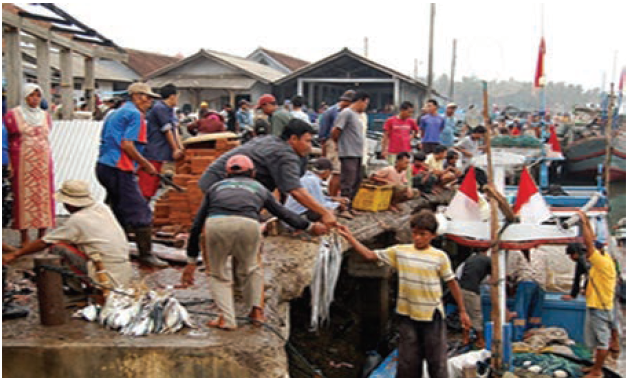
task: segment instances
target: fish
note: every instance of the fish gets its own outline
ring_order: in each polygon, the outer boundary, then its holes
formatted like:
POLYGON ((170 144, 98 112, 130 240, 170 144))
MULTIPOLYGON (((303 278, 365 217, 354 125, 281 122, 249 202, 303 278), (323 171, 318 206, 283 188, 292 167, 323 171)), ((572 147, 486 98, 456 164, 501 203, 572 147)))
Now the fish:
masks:
POLYGON ((88 321, 92 322, 99 318, 99 314, 101 309, 100 306, 91 304, 93 305, 89 305, 84 308, 77 311, 72 315, 72 317, 77 318, 83 318, 88 321))

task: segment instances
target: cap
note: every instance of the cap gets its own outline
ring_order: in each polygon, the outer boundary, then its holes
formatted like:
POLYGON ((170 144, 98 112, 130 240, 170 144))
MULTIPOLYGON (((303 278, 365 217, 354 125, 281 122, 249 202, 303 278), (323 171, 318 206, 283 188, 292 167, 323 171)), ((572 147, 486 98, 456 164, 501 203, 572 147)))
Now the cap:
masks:
POLYGON ((149 85, 145 83, 138 82, 130 85, 128 88, 129 95, 136 94, 145 94, 153 98, 160 98, 162 97, 158 94, 154 93, 149 85))
POLYGON ((81 180, 68 180, 62 183, 62 186, 55 194, 56 201, 76 207, 87 207, 93 205, 94 201, 89 190, 88 182, 81 180))
POLYGON ((339 99, 341 101, 347 101, 352 102, 356 92, 353 90, 346 90, 339 99))
POLYGON ((251 171, 254 169, 254 165, 251 159, 244 155, 235 155, 228 159, 226 166, 226 170, 229 174, 233 173, 237 173, 251 171))
POLYGON ((332 162, 329 159, 322 157, 317 159, 313 162, 313 170, 319 172, 327 171, 331 171, 333 168, 332 162))
POLYGON ((257 105, 257 107, 261 107, 267 104, 272 103, 276 103, 276 99, 273 95, 269 94, 263 94, 259 99, 257 105))
POLYGON ((445 107, 450 108, 458 108, 458 105, 455 103, 452 102, 446 105, 448 106, 445 107))

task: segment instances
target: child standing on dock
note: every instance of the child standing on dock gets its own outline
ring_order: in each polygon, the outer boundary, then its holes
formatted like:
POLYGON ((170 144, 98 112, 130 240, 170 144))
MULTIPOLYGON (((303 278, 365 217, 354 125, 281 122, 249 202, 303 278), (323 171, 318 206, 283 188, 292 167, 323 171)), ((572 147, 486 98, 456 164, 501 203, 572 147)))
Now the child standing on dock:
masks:
POLYGON ((429 377, 434 378, 448 378, 447 363, 447 342, 445 318, 442 297, 443 293, 441 281, 446 282, 459 306, 460 318, 465 329, 470 328, 471 323, 465 307, 460 288, 451 267, 450 261, 446 253, 431 246, 431 242, 436 236, 438 223, 432 211, 423 210, 412 217, 410 224, 412 231, 413 245, 397 245, 384 250, 372 251, 359 242, 345 226, 339 226, 338 231, 354 248, 366 260, 390 265, 398 271, 399 279, 399 291, 397 303, 397 312, 400 316, 399 332, 400 338, 397 377, 423 377, 423 362, 427 362, 429 377))

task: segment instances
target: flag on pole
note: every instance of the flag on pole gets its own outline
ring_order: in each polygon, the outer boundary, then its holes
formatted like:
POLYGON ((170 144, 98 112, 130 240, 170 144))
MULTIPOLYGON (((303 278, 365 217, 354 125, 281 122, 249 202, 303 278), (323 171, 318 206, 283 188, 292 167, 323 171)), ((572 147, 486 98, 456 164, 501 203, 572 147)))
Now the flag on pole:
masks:
POLYGON ((626 69, 627 68, 623 67, 619 81, 618 89, 619 93, 622 93, 625 87, 626 75, 626 69))
POLYGON ((513 208, 514 213, 520 217, 521 223, 534 224, 540 224, 548 219, 552 217, 552 213, 538 189, 533 179, 525 166, 522 172, 517 195, 516 202, 513 208))
POLYGON ((478 222, 482 221, 481 206, 481 202, 477 187, 475 168, 471 166, 457 192, 447 208, 446 215, 450 219, 458 221, 465 221, 478 222))
POLYGON ((544 59, 546 52, 546 46, 544 37, 542 37, 540 44, 537 64, 534 85, 535 88, 540 88, 545 86, 546 84, 545 70, 544 59))
POLYGON ((547 145, 546 144, 547 150, 547 157, 556 158, 562 158, 564 157, 562 152, 561 145, 558 139, 554 124, 549 127, 550 136, 547 145))

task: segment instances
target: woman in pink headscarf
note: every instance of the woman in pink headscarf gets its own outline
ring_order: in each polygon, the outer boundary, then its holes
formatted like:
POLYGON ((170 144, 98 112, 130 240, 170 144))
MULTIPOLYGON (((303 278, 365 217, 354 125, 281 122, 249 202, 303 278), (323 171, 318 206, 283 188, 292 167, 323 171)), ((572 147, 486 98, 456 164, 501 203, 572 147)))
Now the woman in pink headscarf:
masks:
POLYGON ((13 177, 12 181, 14 198, 13 219, 13 228, 20 230, 22 246, 29 242, 29 230, 38 229, 38 238, 43 238, 47 228, 53 228, 55 224, 54 196, 54 179, 52 158, 49 140, 52 124, 50 115, 40 107, 43 91, 38 85, 30 83, 24 86, 24 103, 8 112, 5 117, 5 125, 9 134, 9 148, 13 177))

